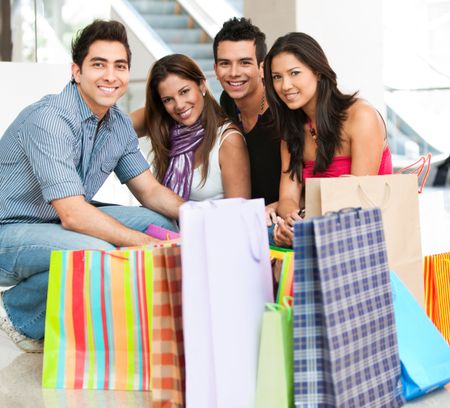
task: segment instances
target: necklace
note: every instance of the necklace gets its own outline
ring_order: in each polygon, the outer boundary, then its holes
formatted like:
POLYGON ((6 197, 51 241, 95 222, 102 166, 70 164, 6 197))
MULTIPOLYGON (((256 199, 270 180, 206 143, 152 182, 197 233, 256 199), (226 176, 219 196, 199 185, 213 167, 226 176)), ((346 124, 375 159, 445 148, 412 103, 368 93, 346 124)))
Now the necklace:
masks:
POLYGON ((317 143, 317 134, 316 130, 312 125, 312 123, 311 119, 308 118, 307 122, 309 130, 310 133, 315 143, 317 143))
POLYGON ((260 106, 260 112, 259 116, 261 116, 263 114, 265 105, 265 92, 264 92, 261 99, 260 106))
MULTIPOLYGON (((257 117, 257 121, 261 118, 264 113, 265 103, 265 92, 264 92, 261 99, 260 104, 260 112, 259 112, 257 117)), ((243 126, 242 122, 241 113, 237 105, 235 105, 237 118, 238 118, 239 124, 242 130, 243 130, 243 126)))

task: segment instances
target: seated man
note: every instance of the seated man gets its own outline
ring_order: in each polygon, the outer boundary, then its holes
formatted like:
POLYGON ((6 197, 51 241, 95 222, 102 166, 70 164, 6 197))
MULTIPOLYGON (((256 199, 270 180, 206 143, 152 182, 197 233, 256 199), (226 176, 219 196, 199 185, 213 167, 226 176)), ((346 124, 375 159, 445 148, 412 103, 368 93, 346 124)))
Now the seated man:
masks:
POLYGON ((59 249, 95 249, 110 250, 117 246, 129 246, 149 244, 153 240, 142 232, 151 223, 172 229, 172 222, 159 213, 175 219, 182 201, 178 196, 159 184, 150 172, 147 162, 139 150, 137 137, 127 116, 116 107, 115 103, 127 90, 129 78, 130 52, 125 28, 118 22, 97 20, 82 30, 72 44, 72 80, 60 94, 47 96, 23 110, 0 139, 0 286, 14 286, 0 295, 0 328, 23 350, 29 352, 42 352, 46 301, 50 252, 59 249), (90 201, 113 170, 144 207, 107 206, 96 208, 90 201))

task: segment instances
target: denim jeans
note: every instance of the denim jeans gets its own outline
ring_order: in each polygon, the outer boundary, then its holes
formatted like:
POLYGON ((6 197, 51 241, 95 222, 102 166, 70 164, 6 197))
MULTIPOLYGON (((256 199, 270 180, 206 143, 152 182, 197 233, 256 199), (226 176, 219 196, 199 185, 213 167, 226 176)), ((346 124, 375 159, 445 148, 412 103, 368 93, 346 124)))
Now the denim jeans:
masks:
MULTIPOLYGON (((63 229, 60 224, 25 224, 17 223, 0 225, 0 286, 15 286, 3 293, 3 302, 9 318, 17 330, 29 337, 35 339, 42 339, 44 335, 45 314, 50 256, 52 250, 79 249, 97 249, 110 250, 115 248, 112 244, 90 236, 63 229)), ((143 232, 149 224, 155 224, 173 230, 175 229, 173 222, 161 215, 145 208, 139 207, 107 206, 98 209, 103 212, 108 214, 130 228, 143 232)))

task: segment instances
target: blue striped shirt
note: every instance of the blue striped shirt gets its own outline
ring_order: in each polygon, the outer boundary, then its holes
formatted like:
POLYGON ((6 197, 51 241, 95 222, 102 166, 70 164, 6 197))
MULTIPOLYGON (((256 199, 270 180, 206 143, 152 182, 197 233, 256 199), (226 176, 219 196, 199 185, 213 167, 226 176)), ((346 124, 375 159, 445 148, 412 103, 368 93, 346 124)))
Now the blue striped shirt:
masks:
POLYGON ((148 169, 148 164, 139 149, 137 138, 129 118, 115 106, 111 107, 97 131, 99 123, 97 118, 90 110, 79 93, 76 84, 69 83, 60 94, 46 96, 39 101, 25 108, 8 128, 0 141, 0 224, 13 223, 37 223, 58 222, 57 214, 50 204, 52 200, 78 195, 84 195, 87 201, 91 200, 111 172, 115 172, 121 182, 124 183, 148 169))

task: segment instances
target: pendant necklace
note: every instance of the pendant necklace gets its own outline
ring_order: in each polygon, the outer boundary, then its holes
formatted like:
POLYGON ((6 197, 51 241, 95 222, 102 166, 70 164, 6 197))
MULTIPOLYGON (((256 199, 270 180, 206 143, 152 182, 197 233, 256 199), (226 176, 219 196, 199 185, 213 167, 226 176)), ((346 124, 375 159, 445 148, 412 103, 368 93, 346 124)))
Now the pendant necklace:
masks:
POLYGON ((312 126, 312 122, 310 118, 308 118, 307 123, 309 130, 310 134, 312 137, 315 143, 317 144, 317 134, 316 129, 312 126))
MULTIPOLYGON (((257 121, 259 121, 263 115, 264 114, 265 100, 265 93, 263 93, 260 103, 260 111, 258 114, 257 121)), ((240 128, 243 130, 243 126, 241 117, 241 113, 238 107, 236 105, 236 113, 238 120, 240 128)))

